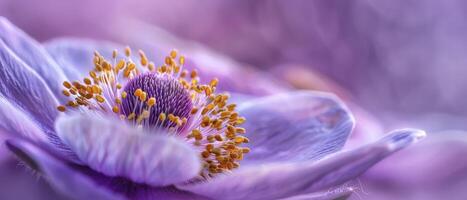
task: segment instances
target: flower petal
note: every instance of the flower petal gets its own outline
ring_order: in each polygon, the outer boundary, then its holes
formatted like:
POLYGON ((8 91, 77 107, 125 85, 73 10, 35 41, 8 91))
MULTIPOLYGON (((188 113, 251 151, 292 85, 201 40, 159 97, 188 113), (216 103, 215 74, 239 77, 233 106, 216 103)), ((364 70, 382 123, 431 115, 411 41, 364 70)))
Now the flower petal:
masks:
POLYGON ((281 198, 314 192, 324 190, 334 186, 340 185, 355 178, 379 161, 392 153, 417 141, 426 135, 423 131, 408 129, 394 131, 382 139, 376 142, 354 150, 340 153, 331 156, 318 162, 282 163, 263 163, 263 165, 248 164, 227 175, 220 175, 209 181, 191 184, 179 185, 178 188, 217 199, 268 199, 281 198))
POLYGON ((246 136, 252 141, 245 146, 250 147, 251 151, 245 158, 245 162, 286 161, 292 161, 315 160, 341 149, 345 143, 354 125, 354 121, 352 116, 347 110, 343 103, 334 96, 330 94, 314 92, 301 91, 281 94, 257 99, 239 105, 239 113, 247 119, 244 125, 247 131, 246 136))
POLYGON ((143 133, 141 130, 125 126, 126 124, 118 119, 83 115, 61 116, 57 122, 56 129, 59 136, 77 155, 81 160, 93 169, 109 176, 120 176, 128 178, 135 182, 158 186, 184 182, 198 174, 201 168, 201 164, 198 153, 185 142, 176 138, 161 134, 147 133, 143 133))
POLYGON ((378 164, 363 175, 361 179, 363 184, 367 185, 368 198, 385 200, 394 199, 427 199, 431 200, 440 199, 462 199, 467 196, 467 172, 467 132, 461 131, 448 130, 450 131, 434 132, 429 133, 427 138, 414 146, 403 150, 378 164))
POLYGON ((30 114, 42 125, 46 128, 52 130, 54 121, 58 113, 55 107, 58 105, 58 102, 45 82, 36 72, 14 54, 14 52, 0 39, 0 94, 6 98, 11 102, 13 102, 22 109, 30 114))
POLYGON ((112 58, 112 52, 114 49, 123 50, 123 46, 109 42, 101 41, 95 41, 87 39, 67 38, 62 38, 56 39, 44 43, 44 46, 48 52, 62 68, 68 77, 73 80, 79 80, 83 78, 83 76, 87 76, 89 71, 94 67, 93 60, 94 55, 94 51, 97 51, 106 58, 108 59, 112 58))
POLYGON ((345 199, 350 196, 351 196, 355 189, 354 187, 349 187, 344 185, 344 186, 339 187, 323 191, 300 195, 293 196, 280 199, 281 200, 328 200, 332 199, 334 200, 341 199, 345 199))
POLYGON ((96 184, 89 178, 78 173, 59 160, 33 145, 27 142, 18 140, 9 140, 7 143, 8 148, 33 169, 39 171, 41 175, 47 179, 51 183, 54 188, 65 195, 67 195, 71 198, 76 199, 123 199, 122 196, 114 194, 107 189, 96 184))
POLYGON ((8 134, 9 136, 26 138, 32 141, 43 144, 48 144, 49 140, 48 141, 48 136, 44 133, 39 125, 25 113, 23 112, 17 107, 4 98, 0 96, 0 113, 2 113, 0 116, 0 129, 4 134, 8 134))
MULTIPOLYGON (((65 199, 64 195, 61 195, 50 186, 45 180, 41 179, 37 179, 37 176, 32 175, 32 173, 24 167, 18 165, 18 160, 12 156, 10 151, 7 158, 3 160, 0 159, 0 180, 2 180, 0 183, 0 199, 5 200, 13 199, 30 200, 36 200, 65 199)), ((2 148, 0 151, 4 150, 9 151, 6 146, 5 142, 1 142, 0 147, 2 148)))
POLYGON ((8 21, 6 18, 0 17, 0 40, 4 42, 11 50, 19 58, 24 61, 25 64, 30 66, 34 70, 44 79, 53 92, 59 93, 62 89, 61 83, 66 79, 66 77, 62 70, 53 59, 49 56, 44 48, 38 42, 31 38, 25 33, 21 30, 8 21))

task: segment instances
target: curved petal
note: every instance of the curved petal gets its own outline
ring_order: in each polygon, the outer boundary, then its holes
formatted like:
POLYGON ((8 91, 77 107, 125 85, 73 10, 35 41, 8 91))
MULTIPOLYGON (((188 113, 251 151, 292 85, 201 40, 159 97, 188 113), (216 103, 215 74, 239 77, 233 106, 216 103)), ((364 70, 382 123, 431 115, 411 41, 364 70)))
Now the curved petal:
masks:
POLYGON ((276 77, 288 83, 295 88, 307 90, 314 90, 333 93, 344 101, 354 115, 357 122, 352 135, 347 143, 345 148, 352 148, 360 144, 375 140, 384 134, 381 124, 370 114, 358 105, 353 103, 355 99, 349 91, 337 83, 316 71, 309 66, 298 64, 292 64, 282 64, 272 67, 268 71, 276 77))
MULTIPOLYGON (((75 160, 74 156, 65 145, 62 144, 60 140, 55 134, 53 125, 58 113, 56 109, 58 102, 47 85, 41 77, 21 60, 8 48, 4 42, 0 40, 0 96, 8 100, 13 107, 18 107, 19 110, 24 111, 28 118, 37 123, 37 126, 47 135, 49 140, 47 143, 53 144, 61 155, 66 157, 71 160, 75 160)), ((16 117, 19 114, 13 115, 4 112, 4 118, 16 117)), ((7 119, 13 122, 16 119, 7 119)), ((10 108, 4 108, 6 112, 10 108)))
POLYGON ((160 134, 143 133, 141 130, 129 127, 123 122, 117 119, 109 118, 105 119, 94 116, 80 115, 64 116, 59 118, 56 125, 57 134, 77 155, 81 160, 93 169, 109 176, 120 176, 128 178, 135 182, 158 186, 184 182, 198 174, 201 167, 201 162, 198 153, 185 142, 174 137, 160 134))
POLYGON ((22 109, 26 111, 30 114, 46 128, 52 130, 54 121, 58 113, 56 109, 58 102, 49 88, 42 78, 38 74, 19 58, 14 53, 4 42, 0 40, 0 94, 16 104, 22 109))
POLYGON ((41 76, 52 90, 56 93, 60 93, 62 89, 61 83, 66 80, 66 76, 61 69, 53 59, 48 55, 46 50, 42 47, 40 43, 31 38, 25 33, 21 30, 8 21, 6 18, 0 17, 0 40, 4 42, 11 50, 15 54, 41 76))
POLYGON ((288 197, 280 199, 281 200, 332 200, 345 199, 350 196, 355 192, 355 188, 353 187, 344 186, 333 188, 328 190, 306 194, 298 195, 290 197, 288 197))
POLYGON ((209 181, 177 186, 181 189, 204 195, 216 199, 268 199, 281 198, 324 190, 331 187, 340 185, 357 177, 373 165, 390 154, 415 142, 425 136, 425 132, 417 130, 406 129, 394 131, 384 138, 376 142, 354 150, 333 155, 318 162, 284 163, 265 163, 262 165, 250 165, 242 166, 237 170, 228 175, 220 175, 209 181))
POLYGON ((292 161, 315 160, 341 149, 345 143, 354 125, 354 121, 352 116, 340 100, 330 94, 315 92, 302 91, 281 94, 253 100, 239 105, 239 113, 247 119, 244 125, 247 131, 246 136, 250 139, 250 143, 245 146, 250 147, 251 151, 245 158, 245 162, 286 161, 292 161))
POLYGON ((97 51, 106 58, 108 59, 112 58, 112 51, 115 49, 123 50, 125 48, 121 45, 115 44, 110 42, 102 41, 95 41, 87 39, 67 38, 61 38, 49 41, 43 44, 45 48, 48 52, 62 68, 68 77, 73 80, 78 80, 82 79, 84 75, 88 75, 89 70, 90 70, 94 67, 93 61, 94 51, 97 51))
POLYGON ((44 133, 39 125, 32 119, 26 114, 12 104, 4 98, 0 96, 0 113, 2 113, 0 116, 0 130, 5 134, 16 137, 21 137, 29 139, 29 140, 43 144, 48 144, 48 136, 44 133))
POLYGON ((117 195, 93 182, 90 178, 82 175, 78 173, 65 164, 55 158, 44 151, 27 142, 18 140, 9 140, 7 143, 8 148, 20 159, 30 166, 33 170, 37 171, 50 182, 55 189, 73 199, 94 199, 98 200, 111 199, 123 199, 121 195, 117 195))
MULTIPOLYGON (((74 165, 65 164, 64 161, 52 156, 45 151, 25 141, 17 140, 10 140, 7 145, 11 151, 36 173, 44 178, 59 192, 68 198, 79 200, 84 199, 94 199, 98 200, 117 199, 148 200, 153 199, 176 200, 207 200, 207 198, 184 191, 179 190, 173 186, 160 188, 137 184, 125 179, 108 177, 92 170, 74 165)), ((24 195, 18 194, 19 190, 24 193, 24 187, 28 184, 33 184, 35 187, 39 184, 37 178, 31 177, 33 183, 30 183, 26 180, 22 183, 18 183, 17 186, 11 184, 15 182, 10 181, 8 187, 4 187, 0 190, 7 188, 11 189, 6 195, 14 196, 16 199, 24 195)), ((53 191, 49 191, 48 195, 43 190, 49 189, 42 187, 40 191, 36 192, 41 196, 34 196, 34 199, 57 199, 57 194, 53 191)), ((25 170, 17 167, 17 162, 15 162, 16 172, 14 179, 18 180, 18 170, 25 170)), ((0 172, 0 177, 5 177, 14 178, 11 176, 3 176, 0 172)), ((28 194, 35 191, 28 190, 28 194)), ((2 197, 4 193, 0 193, 0 197, 2 197)), ((13 199, 11 198, 0 198, 3 199, 13 199)), ((26 195, 28 198, 32 195, 26 195)), ((25 174, 30 176, 32 174, 25 174)))
MULTIPOLYGON (((18 164, 18 160, 13 157, 10 151, 7 159, 0 160, 0 180, 2 180, 0 183, 0 199, 5 200, 15 199, 28 200, 49 200, 53 199, 57 200, 61 199, 65 199, 65 197, 53 189, 46 181, 42 179, 38 179, 37 176, 32 175, 31 170, 27 170, 27 168, 18 164)), ((1 142, 0 144, 1 150, 9 151, 6 146, 5 142, 1 142)))
POLYGON ((361 179, 367 188, 369 194, 368 198, 385 200, 394 199, 419 199, 421 198, 430 200, 443 199, 464 199, 467 195, 467 163, 467 131, 458 131, 451 130, 447 131, 429 133, 427 138, 414 146, 403 150, 380 163, 364 174, 361 179))

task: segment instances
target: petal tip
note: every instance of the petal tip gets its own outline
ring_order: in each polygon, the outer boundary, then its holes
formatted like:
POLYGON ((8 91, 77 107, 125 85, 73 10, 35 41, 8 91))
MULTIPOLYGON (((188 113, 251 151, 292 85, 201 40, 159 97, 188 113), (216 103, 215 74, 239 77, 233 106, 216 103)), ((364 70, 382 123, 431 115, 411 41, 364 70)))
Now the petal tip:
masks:
POLYGON ((388 137, 387 138, 388 143, 388 147, 395 150, 400 149, 409 145, 417 142, 426 137, 426 132, 422 130, 418 129, 415 129, 408 128, 404 129, 399 129, 392 131, 388 137))

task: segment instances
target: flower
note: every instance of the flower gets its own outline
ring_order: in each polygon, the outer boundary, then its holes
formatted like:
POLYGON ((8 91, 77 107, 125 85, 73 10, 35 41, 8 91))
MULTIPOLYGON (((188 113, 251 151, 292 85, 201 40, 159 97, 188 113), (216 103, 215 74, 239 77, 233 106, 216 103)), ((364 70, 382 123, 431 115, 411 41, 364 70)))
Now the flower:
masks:
MULTIPOLYGON (((89 46, 83 41, 80 46, 69 46, 68 51, 54 52, 55 56, 49 55, 50 46, 42 46, 2 18, 0 24, 0 127, 7 135, 6 146, 29 166, 40 174, 59 192, 69 198, 82 199, 273 199, 291 198, 330 199, 351 195, 355 188, 345 186, 374 164, 392 153, 417 141, 426 134, 421 130, 409 129, 396 130, 379 140, 348 151, 340 151, 352 131, 354 124, 353 116, 342 102, 332 94, 308 91, 293 91, 238 101, 238 115, 246 118, 242 129, 233 128, 243 138, 234 148, 249 151, 234 170, 235 164, 207 176, 201 176, 211 168, 202 166, 203 152, 200 146, 207 150, 203 143, 197 144, 198 132, 194 133, 191 125, 204 122, 186 113, 198 105, 204 105, 202 100, 196 102, 197 97, 186 98, 187 94, 210 96, 214 91, 215 81, 204 87, 189 87, 202 92, 188 90, 183 83, 172 75, 142 73, 138 75, 128 52, 124 61, 124 76, 130 77, 113 96, 109 93, 120 86, 113 85, 109 74, 104 70, 115 70, 119 62, 109 65, 103 58, 118 58, 113 50, 100 45, 102 55, 87 50, 89 46), (94 64, 98 63, 102 70, 95 69, 96 77, 92 74, 80 84, 67 83, 67 75, 78 76, 84 74, 82 69, 58 64, 58 58, 67 57, 74 47, 94 58, 94 64), (167 106, 153 107, 160 101, 164 102, 167 95, 180 100, 166 102, 177 109, 171 110, 167 106), (68 93, 73 94, 70 90, 63 91, 63 86, 68 89, 75 88, 78 99, 69 104, 68 93), (154 85, 144 86, 145 80, 162 82, 161 86, 154 85), (86 85, 92 86, 90 91, 78 91, 86 85), (98 103, 113 102, 101 108, 98 103), (168 123, 159 118, 164 113, 168 123), (58 110, 71 110, 60 115, 58 110), (168 119, 168 114, 173 114, 172 119, 168 119), (128 99, 125 103, 123 91, 128 99), (99 86, 94 90, 92 83, 99 86), (109 85, 116 88, 104 89, 109 85), (103 57, 106 52, 111 55, 103 57)), ((173 64, 175 57, 173 52, 164 63, 173 64)), ((149 64, 141 52, 141 65, 149 64)), ((232 77, 242 78, 242 74, 227 74, 232 77)), ((219 77, 220 87, 224 77, 219 77)), ((200 73, 205 69, 199 67, 200 73)))

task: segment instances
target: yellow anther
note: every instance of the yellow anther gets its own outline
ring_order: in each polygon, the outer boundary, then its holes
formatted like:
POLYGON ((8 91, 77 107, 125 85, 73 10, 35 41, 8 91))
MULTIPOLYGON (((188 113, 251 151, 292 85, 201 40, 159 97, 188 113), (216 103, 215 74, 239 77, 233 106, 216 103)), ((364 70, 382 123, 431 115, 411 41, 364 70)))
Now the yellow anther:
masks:
POLYGON ((174 68, 174 72, 177 73, 179 73, 180 69, 180 66, 175 66, 174 68))
POLYGON ((121 89, 122 87, 123 86, 119 83, 117 83, 116 86, 117 89, 121 89))
POLYGON ((126 57, 129 57, 131 54, 131 49, 129 47, 125 47, 125 53, 126 57))
POLYGON ((141 63, 142 66, 146 66, 148 62, 148 60, 145 54, 142 50, 139 50, 140 59, 141 63))
POLYGON ((180 56, 179 61, 179 62, 182 66, 185 62, 185 57, 184 56, 180 56))
POLYGON ((201 154, 203 158, 208 158, 210 154, 208 151, 203 151, 201 154))
POLYGON ((218 141, 223 141, 223 139, 221 135, 217 134, 213 137, 218 141))
POLYGON ((198 108, 192 108, 191 113, 192 115, 197 113, 198 112, 198 108))
POLYGON ((175 116, 174 115, 170 113, 169 115, 168 113, 168 119, 173 122, 175 118, 175 116))
POLYGON ((207 116, 203 116, 202 121, 204 123, 209 123, 210 122, 210 118, 207 116))
POLYGON ((115 101, 116 104, 121 104, 122 103, 121 100, 122 99, 116 98, 115 101))
POLYGON ((115 58, 117 57, 118 53, 118 52, 115 48, 112 52, 112 58, 116 59, 115 58))
POLYGON ((91 99, 93 96, 93 94, 91 93, 89 93, 85 95, 86 100, 87 99, 91 99))
POLYGON ((238 144, 243 143, 245 141, 244 138, 245 137, 237 136, 239 137, 235 137, 234 142, 238 144))
POLYGON ((129 62, 127 66, 127 70, 131 72, 133 70, 136 68, 136 64, 132 62, 129 62))
POLYGON ((72 88, 68 91, 72 94, 74 95, 78 94, 77 93, 76 89, 72 88))
POLYGON ((88 78, 84 78, 83 80, 85 84, 90 85, 92 84, 91 80, 88 78))
POLYGON ((228 124, 227 129, 228 131, 232 133, 236 132, 235 131, 235 128, 233 126, 229 125, 228 124))
POLYGON ((160 113, 159 118, 159 120, 163 122, 163 120, 164 122, 166 118, 166 114, 164 113, 160 113))
POLYGON ((198 141, 203 139, 203 137, 201 133, 198 129, 194 129, 192 132, 192 136, 196 139, 194 140, 198 140, 198 141))
POLYGON ((167 71, 167 67, 165 66, 161 66, 160 68, 160 72, 163 73, 165 73, 167 71))
POLYGON ((101 89, 98 85, 93 85, 92 88, 92 92, 96 94, 100 94, 102 90, 101 89))
POLYGON ((136 116, 136 115, 133 111, 132 114, 131 112, 129 116, 128 114, 128 120, 131 120, 135 118, 136 116))
POLYGON ((140 101, 142 102, 146 101, 147 95, 147 93, 146 92, 142 92, 139 97, 140 101))
POLYGON ((111 66, 108 62, 104 62, 103 61, 102 66, 103 69, 108 71, 111 70, 111 66))
POLYGON ((197 72, 195 69, 191 71, 190 77, 193 79, 197 77, 197 72))
POLYGON ((97 76, 96 73, 94 71, 90 71, 89 73, 90 77, 92 77, 94 80, 97 76))
POLYGON ((169 57, 165 57, 165 64, 169 65, 169 66, 173 64, 171 63, 173 63, 171 58, 169 57))
POLYGON ((218 83, 218 80, 219 79, 215 78, 211 80, 210 85, 212 87, 216 87, 218 83))
POLYGON ((116 104, 114 107, 113 105, 112 111, 115 113, 119 113, 119 108, 116 104))
POLYGON ((153 71, 155 68, 155 66, 153 62, 150 62, 148 65, 148 69, 149 71, 153 71))
POLYGON ((149 98, 149 100, 147 101, 147 105, 150 106, 151 106, 155 105, 156 101, 157 100, 153 97, 149 98))
POLYGON ((125 70, 124 73, 124 77, 127 78, 130 76, 131 72, 130 70, 125 70))
POLYGON ((121 94, 122 98, 126 98, 127 96, 127 92, 123 91, 121 94))
POLYGON ((70 94, 67 90, 63 90, 62 93, 66 96, 70 96, 70 94))
POLYGON ((140 97, 143 92, 142 89, 138 88, 136 91, 135 89, 134 96, 139 97, 140 97))
POLYGON ((117 72, 122 69, 124 68, 125 64, 125 60, 121 59, 117 64, 115 68, 116 72, 117 72))
POLYGON ((206 147, 205 147, 208 152, 212 151, 214 147, 214 145, 212 144, 207 144, 206 147))
POLYGON ((238 118, 236 121, 236 125, 240 125, 244 123, 246 120, 245 118, 241 117, 242 118, 238 118))
POLYGON ((101 103, 105 102, 105 99, 100 95, 98 95, 95 97, 97 101, 101 103))
POLYGON ((177 51, 175 50, 171 50, 170 53, 170 57, 174 59, 177 57, 177 51))
POLYGON ((63 84, 64 87, 70 89, 72 85, 67 81, 64 81, 63 84))
POLYGON ((235 110, 236 106, 236 104, 229 104, 231 105, 227 105, 227 109, 230 111, 231 111, 235 110))
POLYGON ((237 133, 243 134, 246 133, 246 129, 244 128, 238 127, 235 129, 237 133))
POLYGON ((205 91, 206 96, 210 96, 212 93, 212 88, 211 87, 207 87, 206 86, 205 91))
POLYGON ((187 70, 183 70, 180 74, 180 77, 184 78, 184 76, 185 78, 188 73, 188 71, 187 70))
POLYGON ((66 111, 66 107, 62 105, 58 105, 60 106, 57 106, 57 110, 59 110, 61 112, 65 112, 66 111))

